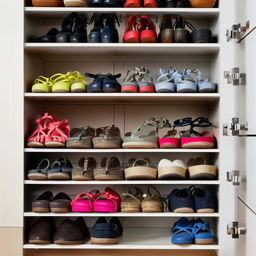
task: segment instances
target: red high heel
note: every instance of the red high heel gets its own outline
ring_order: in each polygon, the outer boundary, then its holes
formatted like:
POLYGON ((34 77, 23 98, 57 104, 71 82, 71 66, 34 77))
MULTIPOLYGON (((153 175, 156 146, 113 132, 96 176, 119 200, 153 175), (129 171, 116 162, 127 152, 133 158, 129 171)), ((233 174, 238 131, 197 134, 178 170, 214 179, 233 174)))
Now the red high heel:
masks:
POLYGON ((139 43, 140 41, 140 32, 138 31, 137 24, 137 15, 131 15, 128 20, 123 38, 123 42, 128 43, 139 43))
POLYGON ((158 4, 156 0, 144 0, 144 7, 147 8, 157 8, 158 6, 158 4))
POLYGON ((144 43, 155 43, 157 42, 157 38, 156 27, 153 21, 146 15, 142 15, 140 22, 139 31, 141 31, 141 42, 144 43))
MULTIPOLYGON (((140 0, 126 0, 124 6, 126 8, 138 8, 142 7, 142 1, 140 0)), ((155 0, 151 0, 153 1, 155 0)))

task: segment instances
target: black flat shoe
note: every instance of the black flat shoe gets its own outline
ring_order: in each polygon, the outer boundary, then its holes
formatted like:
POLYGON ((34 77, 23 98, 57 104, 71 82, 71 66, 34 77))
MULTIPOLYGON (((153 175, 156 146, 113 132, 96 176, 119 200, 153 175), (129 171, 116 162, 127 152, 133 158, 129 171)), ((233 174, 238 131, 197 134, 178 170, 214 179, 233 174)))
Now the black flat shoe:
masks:
POLYGON ((94 26, 92 30, 90 31, 89 36, 89 43, 101 43, 101 34, 103 27, 103 16, 102 14, 98 15, 99 14, 94 14, 91 19, 90 23, 91 25, 94 21, 94 26))
POLYGON ((117 23, 120 26, 118 19, 116 15, 117 14, 108 14, 104 17, 106 18, 105 25, 103 28, 101 35, 101 42, 104 43, 117 43, 119 42, 119 38, 118 31, 116 28, 115 24, 117 23))
POLYGON ((75 21, 74 30, 72 31, 74 31, 70 36, 70 42, 76 43, 83 42, 87 42, 87 21, 85 17, 79 14, 75 21))
POLYGON ((58 29, 54 28, 51 28, 48 32, 48 33, 39 37, 34 40, 31 41, 36 42, 41 42, 45 43, 56 42, 56 36, 59 32, 58 29))

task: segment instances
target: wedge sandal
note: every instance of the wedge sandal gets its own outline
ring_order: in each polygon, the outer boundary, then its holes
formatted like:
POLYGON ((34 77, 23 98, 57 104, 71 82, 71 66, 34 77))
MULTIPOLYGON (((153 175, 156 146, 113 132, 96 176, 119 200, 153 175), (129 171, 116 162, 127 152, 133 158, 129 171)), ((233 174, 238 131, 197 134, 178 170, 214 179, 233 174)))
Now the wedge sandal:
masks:
POLYGON ((127 169, 126 167, 124 171, 125 175, 125 179, 128 180, 149 180, 156 179, 157 177, 157 169, 152 165, 150 160, 146 158, 142 159, 138 159, 132 158, 129 161, 128 165, 129 165, 127 169))
POLYGON ((93 171, 96 167, 96 163, 97 164, 95 159, 91 157, 87 158, 81 158, 78 162, 78 166, 72 169, 72 180, 81 181, 89 180, 93 180, 93 171))
POLYGON ((32 169, 28 171, 28 176, 27 174, 28 179, 33 180, 46 180, 47 178, 47 174, 49 169, 51 165, 50 162, 47 158, 43 158, 39 163, 36 169, 32 169))
POLYGON ((71 179, 72 165, 70 161, 66 158, 64 157, 60 157, 62 158, 59 158, 53 162, 49 170, 48 169, 47 179, 52 180, 69 180, 71 179))
POLYGON ((185 69, 180 73, 177 73, 176 78, 177 93, 193 93, 197 92, 197 87, 196 72, 195 70, 185 69))
POLYGON ((35 93, 48 93, 52 91, 52 83, 49 78, 43 76, 39 76, 37 79, 36 78, 32 87, 32 92, 35 93))
POLYGON ((123 168, 121 167, 119 159, 115 157, 108 157, 110 158, 104 157, 101 162, 101 166, 94 169, 93 175, 95 180, 123 180, 124 178, 123 172, 123 168))
POLYGON ((169 68, 171 69, 167 72, 162 68, 160 68, 159 72, 160 74, 155 85, 156 92, 161 93, 172 93, 176 91, 175 78, 177 71, 175 68, 169 68))
POLYGON ((198 69, 197 74, 197 76, 196 76, 198 87, 198 91, 202 93, 212 93, 216 92, 217 85, 216 84, 209 81, 209 79, 202 78, 201 72, 198 69))
POLYGON ((121 205, 121 212, 128 212, 126 213, 133 212, 141 212, 141 202, 143 199, 143 192, 140 188, 136 187, 132 188, 130 188, 128 193, 124 193, 122 194, 124 198, 123 199, 121 205))
POLYGON ((158 122, 153 118, 151 118, 146 121, 145 121, 141 124, 135 129, 131 132, 126 133, 124 138, 123 141, 122 147, 125 148, 158 148, 158 133, 157 135, 158 122), (152 130, 145 135, 143 134, 143 130, 147 127, 152 127, 152 130))

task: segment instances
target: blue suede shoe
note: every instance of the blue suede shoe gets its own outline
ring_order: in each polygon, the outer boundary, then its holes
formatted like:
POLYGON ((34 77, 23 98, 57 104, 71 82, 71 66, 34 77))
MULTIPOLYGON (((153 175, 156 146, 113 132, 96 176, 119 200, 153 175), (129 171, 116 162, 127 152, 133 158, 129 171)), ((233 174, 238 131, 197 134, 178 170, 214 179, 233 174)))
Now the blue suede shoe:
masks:
POLYGON ((195 75, 196 75, 195 71, 190 70, 188 69, 184 69, 182 73, 178 73, 176 76, 176 79, 177 93, 192 93, 197 92, 197 81, 195 75))
POLYGON ((192 231, 192 225, 190 221, 186 218, 182 217, 184 218, 178 219, 180 220, 176 222, 172 228, 172 235, 171 242, 175 244, 192 244, 193 242, 194 237, 192 231))
POLYGON ((213 244, 214 240, 214 238, 211 232, 210 224, 207 222, 205 222, 201 219, 199 218, 192 222, 193 228, 192 226, 192 231, 194 236, 194 240, 196 244, 213 244))
POLYGON ((194 208, 193 197, 190 189, 181 189, 183 190, 176 189, 172 191, 168 197, 168 207, 169 211, 175 212, 178 213, 192 213, 194 212, 194 208))
POLYGON ((111 218, 110 222, 107 222, 106 218, 102 217, 100 217, 96 222, 93 227, 92 230, 91 239, 91 243, 96 244, 118 244, 121 237, 123 233, 123 229, 121 224, 118 218, 116 217, 111 218))

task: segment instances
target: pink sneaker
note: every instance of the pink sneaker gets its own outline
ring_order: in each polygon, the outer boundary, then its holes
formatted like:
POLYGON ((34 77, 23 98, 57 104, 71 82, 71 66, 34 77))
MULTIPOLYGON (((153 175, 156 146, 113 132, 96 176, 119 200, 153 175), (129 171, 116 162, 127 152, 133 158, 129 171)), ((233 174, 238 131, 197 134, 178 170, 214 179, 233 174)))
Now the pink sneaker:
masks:
POLYGON ((120 210, 121 199, 118 193, 109 187, 107 187, 103 193, 100 193, 96 195, 96 199, 94 201, 94 212, 119 212, 120 210))

